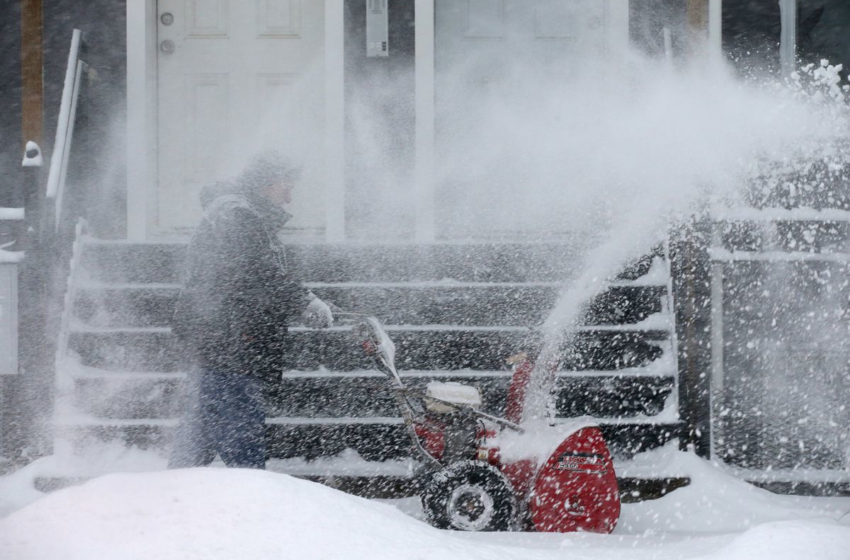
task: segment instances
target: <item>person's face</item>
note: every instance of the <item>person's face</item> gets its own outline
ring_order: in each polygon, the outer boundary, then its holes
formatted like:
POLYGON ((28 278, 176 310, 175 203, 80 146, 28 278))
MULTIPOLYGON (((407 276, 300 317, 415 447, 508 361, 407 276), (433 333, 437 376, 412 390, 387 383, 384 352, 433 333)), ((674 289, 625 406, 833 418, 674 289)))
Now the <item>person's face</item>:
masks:
POLYGON ((283 206, 291 203, 292 197, 292 191, 295 185, 290 181, 282 181, 268 186, 265 193, 267 198, 273 203, 279 206, 283 206))

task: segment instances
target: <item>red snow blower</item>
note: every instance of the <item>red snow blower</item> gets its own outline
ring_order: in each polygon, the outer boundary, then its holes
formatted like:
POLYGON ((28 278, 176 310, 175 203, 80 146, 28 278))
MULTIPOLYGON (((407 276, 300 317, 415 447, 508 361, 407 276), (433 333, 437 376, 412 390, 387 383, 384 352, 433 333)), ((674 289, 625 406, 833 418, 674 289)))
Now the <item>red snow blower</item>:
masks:
POLYGON ((519 426, 525 390, 533 365, 524 357, 516 362, 506 409, 510 419, 496 417, 480 410, 481 398, 477 388, 459 383, 430 382, 424 393, 406 388, 394 365, 395 347, 378 320, 373 317, 359 315, 355 331, 364 350, 373 357, 379 370, 386 374, 403 419, 415 455, 422 463, 418 487, 424 511, 429 522, 437 528, 467 531, 497 531, 524 530, 544 532, 584 532, 610 533, 615 528, 620 512, 619 492, 612 459, 601 432, 593 422, 579 419, 567 424, 519 426))

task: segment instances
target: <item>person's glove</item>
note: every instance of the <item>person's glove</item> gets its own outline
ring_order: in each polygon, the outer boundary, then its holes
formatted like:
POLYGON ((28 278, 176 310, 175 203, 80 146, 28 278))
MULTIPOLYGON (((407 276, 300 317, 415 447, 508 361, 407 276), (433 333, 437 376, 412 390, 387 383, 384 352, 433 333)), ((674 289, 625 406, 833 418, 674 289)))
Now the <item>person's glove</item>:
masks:
POLYGON ((319 298, 315 296, 307 305, 303 313, 303 322, 307 327, 316 328, 326 328, 332 326, 334 321, 333 313, 330 306, 319 298))

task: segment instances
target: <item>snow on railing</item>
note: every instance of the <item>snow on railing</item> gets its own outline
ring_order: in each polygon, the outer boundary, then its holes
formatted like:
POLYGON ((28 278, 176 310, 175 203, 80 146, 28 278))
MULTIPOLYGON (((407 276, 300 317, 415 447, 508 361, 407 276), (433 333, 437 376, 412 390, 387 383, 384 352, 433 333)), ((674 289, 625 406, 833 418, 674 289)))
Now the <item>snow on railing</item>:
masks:
POLYGON ((716 221, 724 221, 741 222, 745 221, 756 222, 801 221, 807 221, 850 222, 850 211, 846 210, 830 208, 820 209, 802 207, 789 209, 772 207, 760 209, 752 208, 717 208, 712 211, 712 218, 716 221))
POLYGON ((54 227, 59 229, 67 169, 70 153, 80 87, 80 80, 86 65, 79 58, 82 33, 76 28, 73 33, 66 71, 53 151, 51 157, 50 167, 47 181, 46 198, 52 202, 54 209, 53 213, 54 227))
POLYGON ((816 252, 794 251, 733 251, 720 247, 709 248, 709 254, 712 261, 717 262, 834 262, 842 263, 850 261, 850 253, 838 252, 832 253, 816 252))
POLYGON ((25 216, 25 212, 24 208, 10 208, 0 207, 0 220, 7 221, 17 221, 24 220, 25 216))
POLYGON ((9 246, 14 243, 3 244, 5 245, 0 245, 0 264, 13 264, 21 262, 24 259, 25 253, 24 251, 11 251, 5 250, 5 247, 9 246))
POLYGON ((68 414, 70 397, 73 392, 73 379, 67 375, 63 367, 63 362, 68 353, 68 342, 73 311, 73 303, 79 280, 84 239, 87 234, 88 223, 80 217, 75 227, 75 236, 71 251, 71 257, 68 276, 66 280, 62 311, 60 318, 59 336, 54 363, 56 390, 54 412, 54 419, 59 420, 68 414))
POLYGON ((43 167, 43 158, 41 150, 38 144, 33 141, 27 141, 25 148, 25 153, 22 162, 22 167, 28 168, 31 167, 43 167))

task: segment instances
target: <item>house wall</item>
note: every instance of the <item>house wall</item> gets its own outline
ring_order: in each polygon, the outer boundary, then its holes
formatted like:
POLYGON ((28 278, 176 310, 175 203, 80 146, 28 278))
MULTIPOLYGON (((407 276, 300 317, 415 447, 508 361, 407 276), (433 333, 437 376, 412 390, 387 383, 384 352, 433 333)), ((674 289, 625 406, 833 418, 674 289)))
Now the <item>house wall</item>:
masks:
POLYGON ((0 2, 0 22, 4 22, 0 39, 0 109, 0 171, 0 206, 10 205, 14 187, 20 182, 20 162, 22 158, 21 121, 21 15, 19 2, 0 2))

